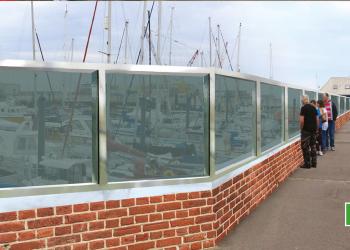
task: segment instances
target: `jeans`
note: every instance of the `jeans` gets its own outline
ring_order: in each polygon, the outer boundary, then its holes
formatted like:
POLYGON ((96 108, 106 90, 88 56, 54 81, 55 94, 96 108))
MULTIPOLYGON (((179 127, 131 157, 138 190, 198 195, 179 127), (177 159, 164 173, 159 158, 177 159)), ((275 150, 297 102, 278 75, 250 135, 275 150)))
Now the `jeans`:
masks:
POLYGON ((327 130, 322 130, 322 143, 321 150, 324 151, 325 151, 325 150, 327 146, 327 130))
POLYGON ((328 127, 326 139, 326 145, 327 147, 331 146, 329 147, 334 147, 334 140, 335 126, 335 122, 333 120, 329 120, 328 123, 328 127))
POLYGON ((316 141, 316 132, 314 133, 309 132, 305 131, 301 131, 301 146, 303 154, 304 161, 304 165, 307 167, 316 167, 317 163, 316 141))

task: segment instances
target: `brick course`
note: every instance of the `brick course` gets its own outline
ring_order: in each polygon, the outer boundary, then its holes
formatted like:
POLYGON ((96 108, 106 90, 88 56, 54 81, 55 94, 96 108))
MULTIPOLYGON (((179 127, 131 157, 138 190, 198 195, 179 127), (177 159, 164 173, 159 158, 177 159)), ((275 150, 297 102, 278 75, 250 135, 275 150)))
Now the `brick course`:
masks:
MULTIPOLYGON (((299 141, 297 141, 272 156, 212 190, 197 192, 170 194, 161 196, 134 198, 122 200, 114 200, 36 209, 10 212, 0 213, 0 250, 5 249, 114 249, 132 250, 157 249, 201 249, 213 247, 233 229, 265 199, 291 174, 302 164, 302 155, 299 141)), ((337 119, 336 126, 337 130, 350 119, 350 111, 337 119)))

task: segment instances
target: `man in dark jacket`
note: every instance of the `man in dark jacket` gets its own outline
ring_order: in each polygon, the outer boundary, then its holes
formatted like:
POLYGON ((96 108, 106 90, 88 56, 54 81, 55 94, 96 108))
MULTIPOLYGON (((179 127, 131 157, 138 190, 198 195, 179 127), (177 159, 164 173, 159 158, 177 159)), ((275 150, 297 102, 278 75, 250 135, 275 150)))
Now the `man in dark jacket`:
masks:
POLYGON ((327 148, 333 151, 335 151, 334 139, 335 129, 335 124, 338 114, 337 107, 335 103, 329 98, 329 94, 327 93, 325 93, 323 97, 323 99, 328 116, 328 127, 326 140, 326 144, 327 148))
POLYGON ((317 130, 319 126, 319 119, 317 115, 317 111, 315 107, 309 103, 309 97, 304 95, 302 99, 303 105, 300 112, 300 118, 301 140, 301 146, 303 154, 304 162, 303 168, 309 168, 313 167, 316 168, 317 164, 316 136, 317 130))

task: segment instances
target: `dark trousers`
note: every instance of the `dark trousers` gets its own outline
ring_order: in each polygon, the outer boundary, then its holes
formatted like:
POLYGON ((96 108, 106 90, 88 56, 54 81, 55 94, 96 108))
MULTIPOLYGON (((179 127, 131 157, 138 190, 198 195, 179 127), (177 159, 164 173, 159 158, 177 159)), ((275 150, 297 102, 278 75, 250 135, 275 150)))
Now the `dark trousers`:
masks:
POLYGON ((328 120, 328 126, 326 142, 326 146, 329 147, 334 147, 334 142, 335 126, 335 122, 332 120, 328 120))
POLYGON ((306 132, 308 131, 302 131, 301 134, 301 146, 303 154, 304 162, 305 166, 308 167, 316 167, 317 163, 316 141, 316 133, 306 132))
POLYGON ((322 129, 320 128, 318 129, 317 138, 316 147, 317 151, 319 151, 323 150, 322 147, 322 129))

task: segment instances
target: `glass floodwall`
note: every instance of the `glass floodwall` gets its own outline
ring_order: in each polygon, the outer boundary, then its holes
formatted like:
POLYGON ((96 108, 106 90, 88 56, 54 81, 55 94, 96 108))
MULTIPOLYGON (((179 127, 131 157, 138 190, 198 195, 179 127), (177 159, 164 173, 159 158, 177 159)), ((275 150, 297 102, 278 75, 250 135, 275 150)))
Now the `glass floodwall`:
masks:
POLYGON ((340 114, 343 114, 345 111, 345 97, 340 97, 340 114))
POLYGON ((81 183, 93 182, 93 168, 97 155, 96 147, 97 141, 97 72, 87 73, 37 70, 13 68, 0 68, 0 187, 18 187, 81 183))
MULTIPOLYGON (((4 197, 69 192, 75 192, 188 183, 199 183, 213 180, 280 145, 287 143, 299 134, 299 116, 303 90, 287 86, 268 79, 212 69, 158 66, 87 64, 20 62, 13 66, 0 61, 0 189, 0 195, 4 197)), ((331 94, 332 99, 342 113, 350 109, 350 99, 331 94)), ((304 92, 313 100, 323 94, 308 90, 304 92)))
POLYGON ((256 82, 220 75, 216 75, 215 80, 215 154, 216 171, 222 169, 232 164, 256 155, 256 82))
POLYGON ((265 83, 261 83, 260 85, 261 101, 260 99, 261 117, 261 151, 265 151, 283 142, 284 126, 284 87, 265 83))
POLYGON ((288 126, 289 138, 291 138, 297 135, 298 135, 299 131, 300 131, 299 124, 299 120, 301 105, 302 90, 298 89, 290 88, 288 88, 288 126))
POLYGON ((108 181, 112 182, 147 179, 205 176, 209 174, 207 158, 208 148, 209 101, 208 97, 209 79, 208 75, 198 76, 175 75, 127 74, 106 72, 107 102, 107 151, 108 181))
POLYGON ((305 93, 309 98, 310 102, 312 100, 316 100, 317 94, 316 96, 317 93, 313 91, 305 91, 305 93))
POLYGON ((333 95, 331 95, 331 99, 335 104, 337 108, 339 115, 340 113, 340 100, 339 96, 333 95))
POLYGON ((324 94, 319 92, 318 95, 318 100, 322 100, 323 102, 323 96, 324 94))

